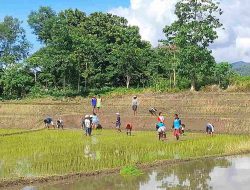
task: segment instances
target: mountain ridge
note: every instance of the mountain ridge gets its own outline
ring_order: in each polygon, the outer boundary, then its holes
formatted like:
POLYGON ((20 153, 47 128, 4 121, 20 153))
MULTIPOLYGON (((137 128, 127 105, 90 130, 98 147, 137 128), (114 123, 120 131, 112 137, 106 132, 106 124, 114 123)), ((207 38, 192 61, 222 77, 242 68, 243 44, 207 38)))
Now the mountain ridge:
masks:
POLYGON ((250 63, 242 61, 238 61, 238 62, 231 63, 232 67, 232 68, 234 71, 242 76, 250 76, 250 63))

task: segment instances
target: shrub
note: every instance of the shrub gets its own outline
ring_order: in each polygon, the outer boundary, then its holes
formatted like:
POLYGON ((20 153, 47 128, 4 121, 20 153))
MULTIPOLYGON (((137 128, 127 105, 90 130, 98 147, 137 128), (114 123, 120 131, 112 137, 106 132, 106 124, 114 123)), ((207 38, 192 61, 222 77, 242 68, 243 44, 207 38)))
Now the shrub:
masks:
POLYGON ((250 76, 245 77, 237 76, 238 77, 234 77, 231 82, 231 84, 228 88, 227 91, 232 92, 245 92, 250 91, 250 76))
POLYGON ((202 91, 207 92, 218 92, 222 91, 222 90, 219 85, 207 85, 209 86, 205 86, 201 88, 202 91))

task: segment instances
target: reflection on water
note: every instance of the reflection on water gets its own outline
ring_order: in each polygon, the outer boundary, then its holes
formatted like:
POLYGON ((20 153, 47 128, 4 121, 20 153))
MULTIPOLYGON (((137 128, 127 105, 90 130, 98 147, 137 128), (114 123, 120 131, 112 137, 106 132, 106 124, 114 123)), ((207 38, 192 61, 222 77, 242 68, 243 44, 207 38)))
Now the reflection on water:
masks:
POLYGON ((140 190, 152 190, 156 189, 162 190, 169 189, 167 190, 186 189, 200 189, 204 190, 213 189, 223 189, 232 190, 234 189, 249 190, 248 182, 250 178, 250 155, 242 157, 235 157, 211 159, 182 163, 169 166, 164 166, 156 168, 152 170, 144 171, 143 175, 135 177, 123 177, 117 174, 115 175, 88 177, 75 181, 66 181, 56 184, 50 184, 33 187, 30 189, 45 190, 82 190, 80 189, 89 190, 140 190))

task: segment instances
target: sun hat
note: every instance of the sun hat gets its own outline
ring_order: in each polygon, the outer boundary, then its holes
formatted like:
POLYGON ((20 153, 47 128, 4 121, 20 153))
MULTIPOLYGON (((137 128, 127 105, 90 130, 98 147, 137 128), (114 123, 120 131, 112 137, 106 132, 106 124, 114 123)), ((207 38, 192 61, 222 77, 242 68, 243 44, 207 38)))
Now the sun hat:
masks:
POLYGON ((121 114, 117 112, 116 115, 120 115, 121 114))
POLYGON ((90 115, 85 115, 85 118, 88 118, 89 116, 90 115))

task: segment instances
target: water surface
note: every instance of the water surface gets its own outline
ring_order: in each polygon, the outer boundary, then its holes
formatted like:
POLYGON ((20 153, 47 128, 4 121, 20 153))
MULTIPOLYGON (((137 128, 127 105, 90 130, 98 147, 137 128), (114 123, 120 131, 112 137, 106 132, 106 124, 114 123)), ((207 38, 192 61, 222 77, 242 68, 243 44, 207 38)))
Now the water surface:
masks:
POLYGON ((244 155, 246 156, 241 156, 194 161, 176 164, 169 166, 168 165, 148 170, 143 171, 143 175, 135 177, 124 177, 117 174, 107 175, 103 176, 87 177, 75 180, 69 180, 61 182, 55 182, 55 184, 44 184, 33 186, 27 186, 20 189, 25 190, 153 190, 192 189, 196 190, 200 189, 205 190, 209 189, 244 190, 249 190, 250 172, 250 155, 244 155))

